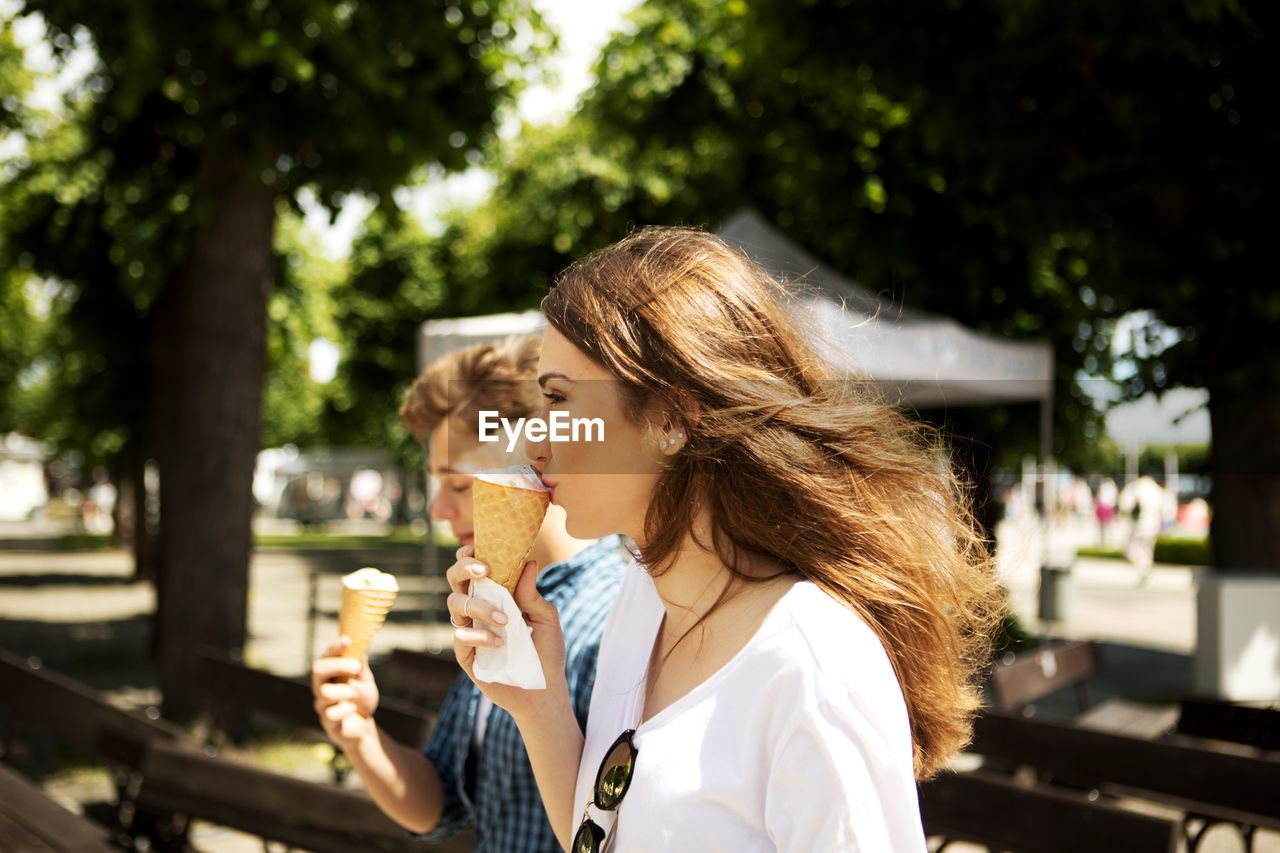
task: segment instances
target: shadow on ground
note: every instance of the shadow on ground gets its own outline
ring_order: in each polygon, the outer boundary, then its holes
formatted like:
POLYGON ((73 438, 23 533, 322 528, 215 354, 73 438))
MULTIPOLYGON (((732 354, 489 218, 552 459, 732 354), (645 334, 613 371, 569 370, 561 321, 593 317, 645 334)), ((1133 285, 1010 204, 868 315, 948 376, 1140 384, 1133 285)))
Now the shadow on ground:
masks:
POLYGON ((38 657, 45 665, 100 690, 110 691, 128 688, 147 689, 155 687, 155 673, 148 656, 151 628, 151 616, 141 614, 122 619, 98 621, 52 621, 0 619, 0 647, 22 657, 38 657))
POLYGON ((0 575, 0 589, 8 587, 35 587, 104 586, 121 587, 143 582, 127 576, 86 573, 75 573, 47 572, 49 573, 0 575))

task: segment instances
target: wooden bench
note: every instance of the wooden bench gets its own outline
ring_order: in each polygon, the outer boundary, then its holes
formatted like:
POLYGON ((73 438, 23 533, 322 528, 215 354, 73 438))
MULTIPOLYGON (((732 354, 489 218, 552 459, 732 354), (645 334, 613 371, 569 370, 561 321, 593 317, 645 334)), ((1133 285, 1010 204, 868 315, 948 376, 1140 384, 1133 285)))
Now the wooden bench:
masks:
POLYGON ((78 853, 107 853, 120 850, 109 842, 111 833, 108 829, 66 809, 45 794, 40 787, 4 764, 0 764, 0 849, 12 853, 42 853, 56 851, 74 851, 78 853))
POLYGON ((155 816, 138 814, 132 802, 132 795, 139 783, 138 773, 149 746, 156 742, 177 742, 185 737, 184 729, 159 718, 158 712, 138 713, 115 707, 88 686, 44 666, 35 658, 22 658, 0 649, 0 704, 8 713, 8 729, 4 736, 5 756, 13 755, 13 745, 21 740, 30 745, 38 741, 41 733, 55 743, 71 746, 106 764, 111 774, 116 792, 114 801, 95 814, 121 843, 127 843, 139 829, 155 816))
POLYGON ((1091 642, 1069 642, 1057 641, 1039 649, 1030 650, 1018 654, 1008 653, 994 665, 989 681, 994 706, 997 710, 1022 712, 1028 716, 1034 713, 1033 702, 1065 688, 1074 688, 1080 712, 1088 711, 1092 704, 1087 682, 1097 671, 1098 657, 1096 645, 1091 642))
POLYGON ((147 744, 154 740, 176 740, 185 736, 183 729, 158 717, 124 710, 110 704, 97 692, 75 680, 44 667, 37 658, 22 658, 0 649, 0 696, 9 714, 11 731, 5 734, 6 752, 21 730, 33 724, 64 742, 100 757, 112 765, 136 770, 147 744))
POLYGON ((1280 709, 1262 708, 1202 698, 1188 698, 1181 701, 1175 730, 1176 734, 1240 744, 1262 751, 1280 752, 1280 709))
POLYGON ((375 673, 381 690, 386 690, 418 704, 437 709, 441 706, 462 672, 452 652, 435 654, 396 647, 377 669, 375 673))
MULTIPOLYGON (((219 758, 181 744, 153 743, 148 751, 142 769, 142 784, 137 797, 140 806, 219 824, 316 853, 348 853, 353 850, 395 853, 421 853, 427 848, 387 817, 365 793, 303 780, 219 758)), ((473 846, 469 832, 440 845, 432 845, 429 849, 446 853, 461 853, 473 846)))
POLYGON ((1099 790, 1117 796, 1130 796, 1171 805, 1185 812, 1183 827, 1190 852, 1194 853, 1207 827, 1219 823, 1237 825, 1250 850, 1255 827, 1280 828, 1280 762, 1215 751, 1193 741, 1170 738, 1163 741, 1153 741, 1087 729, 1073 725, 992 712, 977 718, 972 751, 987 758, 1034 768, 1044 781, 1099 790))
MULTIPOLYGON (((251 709, 262 712, 309 732, 313 739, 326 740, 314 709, 314 699, 309 680, 288 678, 247 666, 237 658, 218 649, 202 648, 196 653, 205 705, 213 711, 215 727, 226 733, 235 726, 231 723, 237 710, 251 709)), ((433 713, 396 697, 382 695, 375 715, 379 726, 397 741, 416 749, 425 745, 435 718, 433 713)))
POLYGON ((1083 726, 1109 732, 1153 739, 1163 736, 1173 728, 1177 715, 1176 707, 1155 706, 1114 696, 1095 706, 1089 687, 1089 681, 1098 671, 1100 655, 1098 647, 1093 642, 1055 641, 1042 648, 1017 654, 1007 653, 993 668, 988 684, 995 710, 1033 716, 1038 712, 1037 702, 1052 694, 1069 688, 1074 690, 1076 702, 1075 722, 1083 726))
MULTIPOLYGON (((117 797, 111 830, 122 844, 130 844, 133 836, 146 836, 153 847, 170 842, 182 847, 189 817, 199 817, 311 850, 399 850, 410 842, 407 834, 384 816, 366 796, 346 789, 305 781, 211 757, 191 745, 184 730, 171 723, 114 707, 89 688, 65 676, 0 650, 0 706, 9 712, 10 722, 40 727, 60 740, 85 750, 108 762, 116 772, 117 797), (325 817, 324 808, 356 808, 359 815, 376 814, 376 818, 347 819, 345 811, 325 817), (324 846, 325 834, 343 840, 339 846, 324 846)), ((224 679, 218 682, 231 701, 244 702, 263 696, 267 704, 319 729, 307 685, 235 665, 208 652, 201 666, 222 664, 224 679)), ((404 719, 400 734, 428 731, 432 714, 418 709, 390 709, 388 720, 404 719)), ((444 847, 452 852, 466 847, 444 847)))
POLYGON ((920 807, 926 834, 945 839, 937 851, 941 851, 955 841, 981 844, 989 849, 1019 853, 1075 853, 1092 850, 1122 850, 1128 853, 1174 853, 1179 833, 1175 822, 1130 811, 1103 802, 1091 802, 1080 794, 1044 786, 1019 784, 1008 777, 979 770, 943 775, 920 785, 920 807))

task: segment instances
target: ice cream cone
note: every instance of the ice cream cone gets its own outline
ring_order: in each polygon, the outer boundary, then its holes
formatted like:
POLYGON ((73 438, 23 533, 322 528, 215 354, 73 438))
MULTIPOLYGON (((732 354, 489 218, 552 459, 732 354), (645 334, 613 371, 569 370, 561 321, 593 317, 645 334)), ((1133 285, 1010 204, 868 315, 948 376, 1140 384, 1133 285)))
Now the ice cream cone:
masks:
POLYGON ((393 576, 372 568, 365 568, 343 577, 342 597, 339 613, 339 633, 350 638, 350 644, 343 655, 360 660, 366 654, 373 636, 382 624, 396 597, 398 590, 398 584, 393 576))
POLYGON ((531 465, 505 469, 479 472, 473 482, 474 556, 489 567, 490 577, 514 595, 514 591, 550 503, 550 494, 531 465))

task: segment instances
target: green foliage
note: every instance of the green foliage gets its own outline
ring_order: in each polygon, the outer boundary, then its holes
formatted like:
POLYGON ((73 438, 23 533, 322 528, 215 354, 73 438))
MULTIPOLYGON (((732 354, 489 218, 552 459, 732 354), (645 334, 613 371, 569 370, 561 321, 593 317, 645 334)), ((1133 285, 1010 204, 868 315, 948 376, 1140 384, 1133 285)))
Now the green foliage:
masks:
MULTIPOLYGON (((1173 565, 1208 566, 1213 564, 1211 558, 1212 550, 1208 539, 1200 537, 1169 537, 1158 537, 1153 554, 1155 562, 1173 565)), ((1089 546, 1077 549, 1077 557, 1124 560, 1122 549, 1089 546)))
POLYGON ((433 255, 433 246, 411 218, 376 211, 368 220, 353 246, 347 283, 336 291, 334 322, 340 330, 341 358, 333 392, 327 401, 321 424, 326 436, 333 444, 386 447, 396 453, 401 464, 415 470, 421 465, 421 449, 399 422, 397 412, 405 390, 415 377, 418 325, 430 316, 440 316, 445 292, 433 255))
MULTIPOLYGON (((90 76, 68 94, 65 119, 45 117, 37 127, 21 107, 27 79, 10 41, 8 20, 0 34, 0 129, 17 124, 28 131, 26 154, 6 165, 0 246, 0 302, 6 310, 0 400, 8 396, 18 366, 38 357, 47 381, 32 431, 93 455, 116 452, 131 436, 143 440, 148 415, 152 305, 186 260, 194 238, 216 212, 228 172, 250 173, 292 205, 295 191, 306 186, 334 210, 353 192, 391 205, 391 191, 419 166, 432 162, 451 170, 475 161, 494 133, 496 111, 509 104, 522 85, 525 66, 553 43, 527 0, 442 0, 430 6, 301 0, 231 4, 224 2, 104 4, 85 0, 28 0, 19 13, 42 13, 58 58, 77 48, 93 51, 98 61, 90 76), (58 298, 47 341, 36 336, 21 309, 22 282, 33 273, 55 279, 58 298), (11 356, 12 340, 22 340, 25 353, 11 356)), ((286 221, 278 237, 280 292, 272 297, 264 439, 307 444, 322 440, 322 410, 337 390, 316 388, 306 374, 306 348, 317 335, 337 340, 332 291, 342 271, 317 264, 315 248, 299 246, 297 228, 286 221)))
MULTIPOLYGON (((20 428, 29 419, 29 412, 24 411, 29 395, 23 393, 22 380, 29 382, 33 379, 30 373, 41 350, 45 331, 34 307, 30 273, 16 264, 0 266, 0 365, 0 434, 20 428)), ((22 102, 31 87, 31 75, 24 66, 22 52, 13 41, 11 22, 0 20, 0 142, 9 143, 22 128, 27 117, 22 102)), ((5 225, 10 221, 15 200, 0 192, 0 255, 12 256, 4 248, 7 242, 4 235, 5 225)), ((0 163, 0 175, 6 166, 0 163)))
POLYGON ((100 62, 78 95, 88 139, 75 160, 87 185, 83 193, 54 199, 58 209, 38 218, 64 242, 75 236, 70 220, 85 219, 108 233, 106 255, 141 308, 153 299, 187 251, 190 230, 210 216, 218 194, 208 185, 218 164, 228 159, 289 199, 300 186, 313 187, 322 203, 339 206, 352 191, 384 198, 416 167, 429 161, 460 168, 494 132, 494 109, 510 101, 518 86, 507 65, 532 58, 537 16, 523 0, 442 4, 428 11, 412 5, 298 0, 285 3, 252 2, 247 8, 225 2, 104 4, 85 0, 28 0, 24 11, 43 13, 55 46, 91 40, 100 62))
POLYGON ((25 66, 22 52, 13 39, 11 20, 0 20, 0 135, 22 127, 26 118, 23 100, 31 88, 33 76, 25 66))
MULTIPOLYGON (((530 128, 506 154, 491 201, 456 219, 445 238, 455 259, 449 279, 488 294, 518 284, 517 302, 531 301, 565 262, 646 223, 715 225, 744 203, 755 206, 792 238, 870 289, 1004 337, 1049 339, 1056 343, 1055 454, 1081 468, 1101 435, 1101 419, 1076 377, 1107 375, 1113 367, 1117 318, 1133 309, 1153 309, 1154 323, 1136 330, 1136 370, 1123 386, 1126 397, 1179 385, 1212 386, 1220 398, 1280 387, 1280 354, 1256 348, 1280 322, 1280 296, 1265 273, 1266 227, 1276 220, 1266 163, 1280 138, 1261 86, 1278 54, 1266 44, 1269 17, 1261 5, 1228 2, 1044 3, 950 0, 905 4, 881 0, 818 3, 649 0, 631 13, 632 30, 607 45, 596 67, 599 83, 564 127, 530 128)), ((1037 413, 1014 408, 931 415, 967 434, 999 440, 1001 462, 1038 448, 1037 413)))
MULTIPOLYGON (((1176 456, 1179 474, 1207 476, 1210 450, 1209 445, 1148 445, 1140 450, 1136 464, 1138 471, 1157 470, 1163 472, 1167 454, 1171 452, 1176 456)), ((1090 444, 1079 460, 1080 472, 1110 477, 1120 482, 1126 475, 1125 451, 1111 439, 1105 436, 1099 440, 1090 444)))
POLYGON ((278 447, 289 443, 302 448, 326 443, 321 420, 327 401, 338 391, 331 385, 327 387, 311 378, 310 346, 318 337, 337 342, 340 331, 335 320, 337 305, 335 294, 346 275, 347 263, 331 261, 324 257, 317 239, 304 230, 301 218, 282 210, 276 237, 276 251, 280 260, 277 284, 268 301, 267 355, 268 364, 263 403, 262 441, 263 447, 278 447))

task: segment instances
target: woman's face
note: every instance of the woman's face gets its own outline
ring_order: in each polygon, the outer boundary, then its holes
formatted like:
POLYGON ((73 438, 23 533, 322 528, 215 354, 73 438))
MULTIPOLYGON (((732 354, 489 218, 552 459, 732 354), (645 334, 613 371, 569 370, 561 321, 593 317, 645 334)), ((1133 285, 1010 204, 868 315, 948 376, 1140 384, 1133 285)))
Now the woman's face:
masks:
POLYGON ((582 430, 577 441, 525 441, 526 453, 540 470, 547 485, 552 488, 552 501, 566 510, 568 534, 577 538, 592 539, 614 533, 625 533, 641 544, 645 512, 655 485, 664 467, 657 447, 658 431, 645 424, 633 424, 625 415, 617 381, 609 371, 577 348, 550 326, 544 336, 538 370, 540 384, 547 401, 543 419, 551 420, 553 413, 562 412, 570 419, 597 419, 604 424, 602 441, 598 430, 582 430))
POLYGON ((500 444, 489 443, 481 444, 476 438, 455 428, 447 420, 432 432, 427 445, 428 455, 428 469, 437 480, 438 486, 429 507, 432 519, 448 522, 454 535, 462 545, 472 545, 474 538, 472 495, 472 477, 478 471, 510 465, 512 461, 502 450, 500 444))

